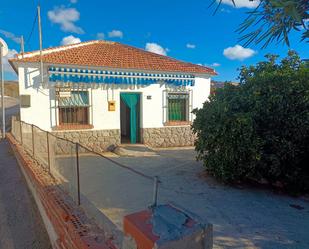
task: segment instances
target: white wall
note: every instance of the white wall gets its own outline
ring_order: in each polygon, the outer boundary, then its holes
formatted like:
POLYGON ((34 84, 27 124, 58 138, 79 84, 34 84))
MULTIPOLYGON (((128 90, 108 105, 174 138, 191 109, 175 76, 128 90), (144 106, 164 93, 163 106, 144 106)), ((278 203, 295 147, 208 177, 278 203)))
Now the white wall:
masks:
MULTIPOLYGON (((135 86, 130 86, 132 89, 128 89, 126 85, 115 85, 114 94, 114 99, 116 102, 116 111, 112 112, 108 112, 108 100, 112 100, 112 89, 106 89, 100 88, 92 90, 93 96, 93 124, 95 129, 120 129, 120 92, 132 92, 141 93, 141 128, 156 128, 163 127, 164 120, 163 119, 163 91, 166 90, 165 85, 153 84, 147 87, 135 86), (147 96, 151 96, 151 99, 147 99, 147 96)), ((195 79, 195 86, 185 88, 188 90, 192 89, 193 99, 193 104, 192 109, 202 107, 204 102, 208 99, 210 92, 210 78, 202 78, 200 77, 195 79)))
POLYGON ((205 78, 197 77, 195 80, 195 85, 192 87, 189 88, 193 89, 193 108, 202 108, 203 104, 208 98, 210 94, 210 86, 211 88, 210 80, 211 82, 210 78, 205 78))
POLYGON ((154 84, 146 87, 136 86, 131 86, 128 89, 127 85, 114 85, 114 91, 110 85, 108 89, 99 88, 92 90, 93 97, 93 124, 95 129, 120 129, 120 92, 132 92, 141 94, 141 127, 162 127, 162 91, 165 87, 158 84, 154 84), (116 111, 110 112, 108 110, 108 100, 116 100, 116 111), (148 95, 152 96, 152 100, 147 100, 148 95))
MULTIPOLYGON (((133 86, 121 85, 114 85, 114 91, 111 85, 96 86, 96 88, 88 89, 92 108, 89 119, 93 121, 94 129, 120 129, 120 92, 132 92, 141 93, 141 128, 156 128, 163 127, 164 120, 163 115, 163 91, 167 89, 165 84, 153 84, 146 87, 134 85, 133 86), (108 100, 116 100, 116 111, 108 111, 108 100), (151 96, 151 99, 147 99, 147 96, 151 96)), ((19 76, 20 94, 31 94, 31 107, 27 108, 21 108, 21 119, 26 122, 34 124, 45 130, 50 130, 54 126, 56 121, 54 93, 54 89, 45 89, 37 85, 40 80, 38 68, 27 68, 19 67, 19 76)), ((197 108, 201 108, 203 104, 207 99, 210 93, 210 78, 198 76, 195 80, 195 85, 186 87, 186 90, 192 90, 193 98, 193 104, 192 109, 197 108)))
POLYGON ((51 130, 51 127, 54 126, 55 115, 54 102, 50 99, 53 98, 53 91, 49 89, 44 88, 39 84, 40 82, 39 69, 34 67, 19 67, 18 71, 19 83, 19 89, 20 95, 30 95, 30 103, 31 107, 20 108, 21 121, 22 120, 28 123, 36 125, 41 128, 45 130, 51 130), (50 95, 50 90, 52 93, 50 95))

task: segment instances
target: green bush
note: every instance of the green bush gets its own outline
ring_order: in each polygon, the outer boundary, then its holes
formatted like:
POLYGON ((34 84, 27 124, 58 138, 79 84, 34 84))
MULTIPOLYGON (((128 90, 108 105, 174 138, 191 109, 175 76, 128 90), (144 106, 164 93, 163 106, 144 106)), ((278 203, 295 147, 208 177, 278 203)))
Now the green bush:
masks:
POLYGON ((198 159, 203 161, 207 171, 225 182, 234 182, 250 180, 258 181, 265 179, 271 183, 281 183, 289 192, 301 192, 309 190, 309 73, 308 64, 301 61, 297 53, 290 50, 288 56, 276 64, 277 56, 267 55, 268 61, 258 63, 256 66, 245 67, 241 68, 240 79, 241 83, 238 87, 227 83, 224 88, 217 90, 215 95, 211 95, 210 100, 205 102, 202 109, 194 110, 196 117, 192 126, 193 131, 197 136, 195 147, 198 154, 198 159))

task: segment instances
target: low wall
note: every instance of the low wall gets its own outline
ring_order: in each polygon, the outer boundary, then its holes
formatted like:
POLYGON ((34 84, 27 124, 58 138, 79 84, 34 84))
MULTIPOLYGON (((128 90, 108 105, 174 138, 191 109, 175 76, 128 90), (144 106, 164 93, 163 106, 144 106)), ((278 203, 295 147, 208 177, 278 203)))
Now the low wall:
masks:
MULTIPOLYGON (((57 155, 70 154, 75 148, 74 143, 78 143, 88 148, 97 152, 103 152, 112 150, 121 143, 121 135, 119 129, 111 129, 109 130, 71 130, 53 131, 51 132, 54 136, 49 136, 50 144, 55 146, 54 150, 57 155), (56 139, 55 136, 58 137, 68 140, 56 139), (72 144, 68 141, 74 142, 72 144)), ((190 125, 183 125, 181 126, 168 126, 157 128, 141 128, 141 142, 152 147, 172 147, 193 146, 196 137, 192 132, 190 125)), ((47 153, 47 142, 46 133, 34 128, 35 151, 39 153, 47 153)), ((25 145, 32 147, 31 141, 32 137, 31 130, 31 125, 24 125, 22 127, 23 132, 22 139, 25 145)), ((20 140, 20 127, 19 122, 13 119, 12 126, 12 134, 20 140)))
MULTIPOLYGON (((141 133, 142 143, 146 144, 152 147, 171 147, 192 146, 194 145, 195 137, 191 130, 191 126, 166 126, 168 127, 156 128, 142 128, 141 133)), ((57 136, 67 139, 71 141, 79 143, 87 147, 99 152, 110 150, 114 148, 121 143, 121 139, 120 130, 116 129, 111 130, 100 130, 78 131, 53 131, 52 133, 57 136)))
POLYGON ((191 126, 165 126, 167 127, 157 128, 143 128, 142 131, 142 142, 152 147, 175 147, 188 146, 192 146, 194 145, 195 137, 191 130, 191 126))
POLYGON ((53 131, 52 133, 57 136, 60 137, 70 140, 70 141, 79 143, 98 152, 107 151, 112 149, 121 143, 120 138, 120 130, 118 129, 112 129, 110 130, 91 130, 69 131, 53 131))
POLYGON ((101 229, 87 217, 81 208, 77 206, 71 198, 57 186, 57 184, 53 178, 49 175, 47 171, 44 171, 38 163, 31 159, 31 158, 17 142, 10 133, 7 138, 15 155, 28 184, 30 190, 33 195, 42 217, 51 241, 52 247, 56 249, 117 249, 112 240, 105 238, 104 231, 101 229))

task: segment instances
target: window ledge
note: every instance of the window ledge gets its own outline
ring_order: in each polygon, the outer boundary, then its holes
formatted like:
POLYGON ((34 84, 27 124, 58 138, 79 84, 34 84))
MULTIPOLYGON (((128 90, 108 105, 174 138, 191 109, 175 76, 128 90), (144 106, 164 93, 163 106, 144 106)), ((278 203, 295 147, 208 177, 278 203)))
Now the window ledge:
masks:
POLYGON ((189 121, 169 121, 167 122, 166 123, 165 121, 164 126, 179 126, 190 125, 193 123, 189 121))
POLYGON ((63 125, 59 125, 55 127, 54 126, 54 130, 77 130, 88 129, 92 129, 93 127, 93 125, 89 125, 73 124, 67 124, 63 125))

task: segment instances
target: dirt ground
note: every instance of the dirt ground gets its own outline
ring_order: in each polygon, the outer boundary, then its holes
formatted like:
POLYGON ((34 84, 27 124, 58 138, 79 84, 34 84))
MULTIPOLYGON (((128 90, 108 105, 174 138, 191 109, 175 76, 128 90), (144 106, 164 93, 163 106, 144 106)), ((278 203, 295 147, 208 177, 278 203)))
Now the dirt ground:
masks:
MULTIPOLYGON (((119 157, 113 159, 151 176, 158 175, 161 181, 159 192, 159 203, 165 203, 171 201, 197 214, 214 225, 214 248, 239 248, 292 249, 302 249, 309 248, 309 204, 308 200, 279 195, 267 190, 242 187, 236 188, 220 184, 210 177, 205 177, 204 171, 200 162, 195 162, 195 150, 163 150, 158 152, 159 156, 147 157, 119 157)), ((81 193, 100 210, 121 229, 123 216, 130 213, 147 208, 152 202, 153 183, 146 179, 115 165, 103 158, 86 156, 80 159, 81 193)), ((73 164, 66 170, 68 175, 73 175, 75 171, 73 164)))
POLYGON ((12 153, 9 149, 8 141, 2 140, 0 143, 0 249, 50 249, 51 247, 48 236, 33 198, 27 187, 26 182, 12 153))

